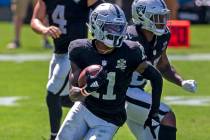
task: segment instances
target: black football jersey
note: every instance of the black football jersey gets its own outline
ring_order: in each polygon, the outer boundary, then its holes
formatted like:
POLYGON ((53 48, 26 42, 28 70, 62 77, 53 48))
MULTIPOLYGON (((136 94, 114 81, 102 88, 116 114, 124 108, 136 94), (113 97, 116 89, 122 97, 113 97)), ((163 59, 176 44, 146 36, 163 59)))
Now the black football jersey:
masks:
POLYGON ((68 51, 68 46, 70 42, 70 41, 81 38, 86 38, 87 36, 87 28, 86 23, 88 20, 90 9, 87 5, 87 0, 42 0, 44 1, 46 5, 46 9, 49 21, 49 24, 52 25, 59 27, 62 32, 62 34, 59 39, 54 39, 55 48, 54 52, 57 53, 67 53, 68 51))
POLYGON ((90 65, 99 64, 103 66, 108 73, 107 75, 106 84, 98 89, 97 92, 90 93, 92 94, 86 98, 84 104, 92 113, 101 118, 116 125, 120 126, 124 123, 126 119, 125 106, 125 95, 129 84, 131 80, 132 73, 136 69, 138 65, 144 61, 142 54, 143 53, 139 46, 139 43, 127 40, 123 44, 120 48, 116 48, 114 51, 109 54, 101 54, 97 53, 95 46, 95 40, 80 39, 71 42, 69 51, 69 55, 70 61, 76 63, 79 68, 83 69, 90 65))
MULTIPOLYGON (((154 35, 154 36, 151 42, 148 42, 144 35, 143 34, 140 30, 141 27, 139 26, 130 25, 129 27, 128 25, 127 31, 128 37, 130 40, 137 41, 141 44, 142 44, 143 47, 148 61, 151 62, 152 65, 156 66, 162 54, 167 48, 170 38, 171 35, 169 30, 167 28, 164 35, 158 36, 154 35)), ((143 89, 146 84, 146 80, 139 74, 135 72, 136 73, 133 73, 132 81, 130 86, 132 87, 136 87, 136 86, 143 89)))

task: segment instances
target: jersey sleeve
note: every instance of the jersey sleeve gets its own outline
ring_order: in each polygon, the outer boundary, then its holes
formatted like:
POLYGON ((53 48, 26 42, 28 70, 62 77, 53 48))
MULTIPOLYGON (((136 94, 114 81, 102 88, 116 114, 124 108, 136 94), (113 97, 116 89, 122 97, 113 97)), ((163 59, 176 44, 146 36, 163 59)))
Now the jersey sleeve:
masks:
POLYGON ((168 47, 169 42, 171 37, 171 33, 168 27, 166 29, 166 38, 167 42, 166 46, 168 47))
POLYGON ((77 4, 81 6, 86 9, 87 7, 87 0, 74 0, 77 4), (78 2, 76 2, 76 1, 77 1, 78 2))
POLYGON ((133 66, 132 66, 135 70, 139 65, 140 64, 145 61, 146 61, 146 57, 147 58, 145 54, 143 46, 139 43, 137 41, 136 45, 132 48, 132 61, 131 59, 133 66))
POLYGON ((80 63, 81 65, 80 59, 81 61, 80 57, 82 53, 82 49, 83 49, 81 45, 80 47, 80 44, 76 41, 72 41, 69 46, 68 51, 69 49, 68 53, 69 59, 70 61, 75 63, 77 66, 81 68, 81 66, 80 63))

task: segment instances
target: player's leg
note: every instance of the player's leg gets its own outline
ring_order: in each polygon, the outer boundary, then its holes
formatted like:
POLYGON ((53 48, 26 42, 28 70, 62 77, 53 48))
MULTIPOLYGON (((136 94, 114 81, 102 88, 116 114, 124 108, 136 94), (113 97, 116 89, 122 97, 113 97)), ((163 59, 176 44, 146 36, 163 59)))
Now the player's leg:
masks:
POLYGON ((85 116, 88 115, 86 111, 86 109, 82 104, 81 102, 75 102, 74 106, 71 109, 67 115, 60 129, 56 138, 56 140, 83 140, 84 137, 88 130, 88 126, 85 119, 85 116))
POLYGON ((112 140, 118 128, 114 127, 106 126, 99 126, 101 125, 94 127, 96 128, 91 128, 88 132, 84 139, 85 140, 112 140))
POLYGON ((65 95, 67 96, 61 96, 61 103, 62 107, 68 107, 68 108, 73 106, 74 104, 75 103, 71 101, 69 97, 69 95, 65 95))
POLYGON ((176 130, 177 132, 176 125, 176 121, 175 114, 173 112, 169 112, 165 115, 164 116, 162 120, 161 119, 160 126, 158 135, 158 139, 161 140, 176 140, 176 130))
POLYGON ((112 123, 110 123, 96 116, 87 109, 86 109, 87 111, 85 112, 87 112, 85 117, 89 128, 89 130, 86 135, 84 139, 85 140, 112 140, 119 127, 115 125, 112 123))
MULTIPOLYGON (((176 140, 176 128, 177 127, 170 125, 174 123, 174 120, 172 116, 169 116, 173 114, 172 112, 168 112, 162 119, 160 125, 155 129, 155 133, 157 137, 158 135, 158 140, 176 140), (164 124, 163 122, 164 120, 164 124)), ((139 123, 134 121, 130 119, 126 119, 128 120, 126 121, 129 128, 136 138, 138 140, 154 140, 149 129, 149 128, 144 129, 143 124, 139 124, 139 123)))
POLYGON ((143 125, 141 125, 137 122, 134 121, 130 119, 126 119, 128 120, 126 122, 130 130, 133 134, 137 140, 143 140, 143 135, 144 129, 143 125))
MULTIPOLYGON (((46 100, 48 108, 50 121, 51 133, 51 139, 53 140, 57 134, 58 131, 60 126, 60 123, 62 115, 62 105, 61 95, 66 86, 68 86, 68 75, 70 68, 70 63, 66 54, 61 55, 53 54, 53 55, 52 59, 50 63, 49 74, 49 79, 47 85, 47 95, 46 100)), ((67 90, 66 92, 66 96, 68 94, 67 90)))
MULTIPOLYGON (((128 126, 137 138, 141 136, 141 140, 152 140, 153 138, 148 128, 146 129, 138 129, 141 131, 133 131, 133 128, 134 130, 138 124, 140 128, 143 126, 146 119, 148 115, 150 106, 151 106, 151 95, 146 93, 143 91, 137 88, 129 88, 127 92, 127 103, 126 107, 128 119, 127 118, 128 121, 127 122, 128 126)), ((170 108, 166 105, 162 103, 161 102, 159 113, 160 120, 160 124, 155 130, 157 136, 160 137, 159 140, 164 140, 165 136, 164 133, 171 133, 171 138, 174 138, 174 135, 176 135, 176 131, 170 132, 165 132, 165 130, 169 131, 173 129, 174 130, 176 130, 176 124, 175 126, 176 121, 174 116, 170 108), (169 130, 165 129, 165 126, 167 126, 167 128, 171 127, 173 128, 169 130)))
POLYGON ((7 45, 7 48, 11 49, 18 48, 20 47, 20 43, 21 31, 25 16, 26 16, 27 9, 30 1, 28 0, 13 0, 12 2, 11 9, 13 13, 13 18, 14 30, 15 36, 12 42, 7 45))

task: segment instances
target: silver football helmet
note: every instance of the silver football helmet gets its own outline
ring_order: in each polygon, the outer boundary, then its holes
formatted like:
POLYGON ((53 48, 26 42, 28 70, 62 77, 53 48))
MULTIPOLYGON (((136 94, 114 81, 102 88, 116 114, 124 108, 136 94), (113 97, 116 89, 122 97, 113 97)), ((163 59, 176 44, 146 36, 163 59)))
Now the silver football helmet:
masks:
POLYGON ((166 27, 167 21, 169 18, 170 11, 163 0, 134 0, 132 4, 132 17, 134 24, 143 26, 141 27, 152 32, 156 35, 161 35, 165 33, 165 29, 166 27))
POLYGON ((124 13, 120 7, 114 4, 108 3, 103 3, 96 7, 92 12, 90 16, 88 27, 89 27, 89 31, 91 32, 94 38, 102 42, 109 47, 121 47, 123 41, 126 37, 127 22, 125 17, 124 13))

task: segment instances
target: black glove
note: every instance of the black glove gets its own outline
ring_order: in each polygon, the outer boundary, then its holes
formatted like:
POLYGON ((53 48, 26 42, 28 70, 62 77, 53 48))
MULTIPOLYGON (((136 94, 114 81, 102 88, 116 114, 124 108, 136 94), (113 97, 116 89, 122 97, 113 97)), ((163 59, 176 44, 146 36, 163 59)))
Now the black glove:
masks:
POLYGON ((99 89, 106 81, 107 75, 107 71, 103 70, 103 68, 101 68, 101 69, 98 73, 97 75, 93 76, 89 75, 91 74, 87 72, 86 75, 86 84, 87 82, 85 89, 88 93, 90 93, 94 91, 98 91, 96 90, 99 89))
POLYGON ((151 111, 150 111, 147 119, 144 124, 144 129, 147 127, 149 127, 151 133, 154 139, 156 139, 155 129, 156 129, 160 122, 159 118, 158 113, 154 113, 151 111), (152 124, 152 122, 154 123, 156 124, 152 124))

